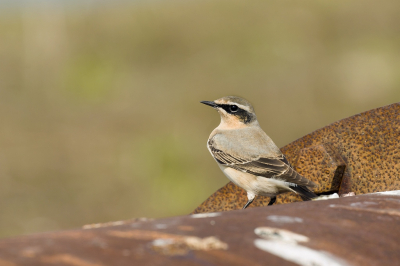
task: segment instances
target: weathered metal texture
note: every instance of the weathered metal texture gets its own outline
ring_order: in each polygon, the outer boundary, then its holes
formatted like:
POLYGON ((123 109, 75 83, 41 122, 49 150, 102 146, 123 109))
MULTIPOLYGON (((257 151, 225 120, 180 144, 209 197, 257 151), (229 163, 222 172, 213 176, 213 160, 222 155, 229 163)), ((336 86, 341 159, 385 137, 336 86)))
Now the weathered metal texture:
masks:
POLYGON ((0 265, 9 266, 68 265, 72 266, 139 265, 233 265, 317 265, 321 266, 350 265, 400 265, 400 229, 400 190, 397 195, 389 195, 371 194, 327 200, 280 205, 227 212, 198 214, 155 220, 136 220, 111 223, 84 229, 45 233, 0 240, 0 265))
MULTIPOLYGON (((338 192, 340 195, 352 192, 359 194, 396 189, 400 189, 400 103, 390 105, 375 109, 341 120, 311 133, 287 145, 281 149, 296 170, 319 185, 315 190, 318 193, 338 192)), ((229 182, 227 185, 218 190, 192 212, 197 213, 240 209, 247 201, 246 193, 240 188, 229 182)), ((297 201, 301 201, 300 197, 292 193, 278 195, 276 204, 287 203, 297 201)), ((264 206, 268 204, 269 198, 259 196, 249 207, 264 206)))
POLYGON ((300 150, 296 165, 296 170, 303 175, 313 179, 319 181, 318 186, 315 190, 316 193, 328 192, 329 191, 339 191, 341 182, 346 166, 346 164, 339 154, 337 154, 329 143, 323 143, 325 144, 316 145, 308 148, 304 148, 300 150))

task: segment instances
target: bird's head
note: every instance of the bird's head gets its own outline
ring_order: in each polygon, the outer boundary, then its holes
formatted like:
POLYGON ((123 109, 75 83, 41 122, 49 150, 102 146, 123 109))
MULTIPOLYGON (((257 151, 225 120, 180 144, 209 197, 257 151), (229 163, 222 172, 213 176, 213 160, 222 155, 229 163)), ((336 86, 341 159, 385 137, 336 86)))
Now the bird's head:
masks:
POLYGON ((219 113, 221 117, 221 122, 220 127, 229 128, 233 129, 236 128, 240 128, 248 126, 254 123, 258 123, 254 110, 251 104, 246 100, 242 98, 234 96, 228 96, 221 98, 214 101, 202 101, 201 103, 208 105, 216 109, 219 113))

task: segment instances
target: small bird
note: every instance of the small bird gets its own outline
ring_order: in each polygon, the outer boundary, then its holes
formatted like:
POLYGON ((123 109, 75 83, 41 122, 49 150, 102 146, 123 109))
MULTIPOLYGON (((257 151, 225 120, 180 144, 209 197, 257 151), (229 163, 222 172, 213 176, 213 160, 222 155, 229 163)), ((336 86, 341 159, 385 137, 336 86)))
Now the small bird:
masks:
POLYGON ((213 130, 207 142, 208 149, 220 168, 229 180, 246 191, 248 200, 243 209, 247 208, 253 201, 256 196, 260 195, 270 197, 271 199, 268 205, 275 203, 277 195, 286 192, 293 192, 298 193, 303 200, 310 200, 318 196, 307 187, 316 187, 315 183, 302 176, 294 170, 281 151, 272 140, 261 128, 259 124, 254 110, 251 104, 246 100, 242 98, 234 96, 228 96, 212 101, 202 101, 201 103, 211 106, 219 112, 221 119, 219 126, 213 130))

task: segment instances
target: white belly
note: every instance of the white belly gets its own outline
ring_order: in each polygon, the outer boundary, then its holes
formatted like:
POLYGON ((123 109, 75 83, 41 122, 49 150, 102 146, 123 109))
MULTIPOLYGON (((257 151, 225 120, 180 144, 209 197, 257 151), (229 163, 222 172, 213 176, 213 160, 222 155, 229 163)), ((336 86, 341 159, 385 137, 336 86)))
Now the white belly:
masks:
POLYGON ((218 164, 220 168, 230 181, 247 191, 249 193, 256 195, 268 196, 271 197, 284 192, 292 191, 283 181, 271 178, 267 178, 250 174, 245 172, 242 172, 226 166, 218 164))

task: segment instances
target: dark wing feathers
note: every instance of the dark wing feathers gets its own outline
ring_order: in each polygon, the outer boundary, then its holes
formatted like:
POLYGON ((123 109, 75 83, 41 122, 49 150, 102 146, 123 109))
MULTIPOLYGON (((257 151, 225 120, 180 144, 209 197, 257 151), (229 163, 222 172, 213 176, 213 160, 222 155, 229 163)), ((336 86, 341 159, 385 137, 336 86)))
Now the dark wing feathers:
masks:
POLYGON ((261 176, 268 178, 275 177, 287 182, 302 186, 308 186, 312 187, 316 186, 316 184, 302 176, 292 169, 293 168, 282 153, 282 157, 274 158, 269 158, 261 157, 263 158, 246 159, 231 155, 224 152, 214 147, 211 139, 208 143, 208 146, 216 161, 219 163, 240 171, 249 173, 254 175, 261 176))
POLYGON ((245 161, 239 158, 235 158, 235 157, 225 153, 221 151, 214 148, 211 148, 212 154, 213 154, 215 159, 221 164, 229 165, 233 164, 237 164, 244 163, 245 161))
POLYGON ((256 175, 264 176, 269 178, 273 176, 279 175, 286 172, 288 170, 288 166, 286 165, 278 159, 268 158, 260 158, 257 160, 250 161, 240 164, 236 164, 231 166, 232 168, 236 168, 238 170, 245 170, 245 171, 253 174, 256 175))
POLYGON ((287 160, 285 156, 284 155, 282 159, 279 159, 282 161, 291 167, 292 167, 292 166, 288 160, 287 160))

